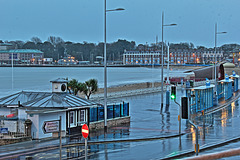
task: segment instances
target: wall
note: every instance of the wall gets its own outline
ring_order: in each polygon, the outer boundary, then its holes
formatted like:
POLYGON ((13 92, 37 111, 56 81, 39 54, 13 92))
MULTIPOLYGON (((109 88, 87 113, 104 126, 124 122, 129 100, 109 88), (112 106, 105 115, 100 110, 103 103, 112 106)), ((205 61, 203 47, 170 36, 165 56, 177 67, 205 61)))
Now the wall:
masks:
POLYGON ((32 121, 31 132, 32 138, 34 139, 39 137, 39 132, 38 134, 39 126, 39 115, 37 114, 33 115, 29 116, 31 115, 27 115, 27 118, 31 120, 32 121))
MULTIPOLYGON (((130 116, 126 116, 128 117, 121 117, 112 119, 108 119, 107 122, 108 127, 118 126, 122 124, 125 124, 130 123, 130 116)), ((104 127, 104 121, 99 121, 95 122, 91 122, 89 125, 90 130, 92 130, 103 129, 104 127)))
POLYGON ((21 119, 27 119, 27 114, 24 108, 19 108, 18 111, 18 118, 21 119))
MULTIPOLYGON (((52 133, 50 133, 44 134, 44 133, 42 129, 44 122, 44 121, 48 121, 59 120, 59 117, 62 116, 62 127, 61 127, 63 132, 66 132, 66 112, 59 112, 57 113, 40 114, 39 117, 39 125, 38 123, 39 127, 38 125, 39 131, 39 136, 35 138, 40 138, 38 139, 51 137, 53 136, 52 133)), ((63 134, 64 136, 64 133, 63 134)))

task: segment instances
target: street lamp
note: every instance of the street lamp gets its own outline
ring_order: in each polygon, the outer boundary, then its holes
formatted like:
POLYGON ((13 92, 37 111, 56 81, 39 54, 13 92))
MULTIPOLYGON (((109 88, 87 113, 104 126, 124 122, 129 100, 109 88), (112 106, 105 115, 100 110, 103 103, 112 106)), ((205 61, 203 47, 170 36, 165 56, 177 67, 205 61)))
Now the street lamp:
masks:
POLYGON ((217 95, 218 97, 217 90, 217 80, 216 76, 217 78, 216 74, 217 76, 216 66, 217 60, 216 62, 217 47, 217 35, 220 34, 224 34, 228 32, 217 32, 217 23, 215 23, 215 65, 214 66, 215 72, 214 76, 215 76, 214 82, 215 80, 214 95, 214 102, 216 106, 218 104, 218 100, 217 95))
POLYGON ((106 0, 104 0, 104 129, 106 132, 107 128, 107 62, 106 47, 106 14, 107 12, 116 11, 121 11, 126 9, 120 8, 108 10, 106 8, 106 0))
POLYGON ((163 106, 163 80, 164 82, 163 77, 163 62, 164 64, 163 60, 164 62, 163 53, 164 55, 163 50, 163 28, 167 26, 175 26, 178 24, 170 24, 164 25, 164 12, 162 12, 162 55, 161 59, 162 57, 161 64, 162 62, 161 69, 161 111, 159 112, 162 112, 163 106))

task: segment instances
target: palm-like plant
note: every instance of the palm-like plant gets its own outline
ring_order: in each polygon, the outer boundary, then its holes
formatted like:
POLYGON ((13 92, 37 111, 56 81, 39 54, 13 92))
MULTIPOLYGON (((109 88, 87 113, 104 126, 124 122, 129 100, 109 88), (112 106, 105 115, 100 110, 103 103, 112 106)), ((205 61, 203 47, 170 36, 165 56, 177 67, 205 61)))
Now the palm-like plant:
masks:
POLYGON ((84 93, 87 97, 87 99, 89 99, 91 94, 95 93, 98 89, 98 81, 95 79, 91 79, 87 81, 85 81, 85 86, 83 91, 84 93))
POLYGON ((69 81, 67 87, 68 85, 68 89, 70 93, 71 94, 72 94, 71 91, 73 91, 74 95, 77 95, 78 91, 79 91, 78 82, 76 79, 73 79, 69 81))

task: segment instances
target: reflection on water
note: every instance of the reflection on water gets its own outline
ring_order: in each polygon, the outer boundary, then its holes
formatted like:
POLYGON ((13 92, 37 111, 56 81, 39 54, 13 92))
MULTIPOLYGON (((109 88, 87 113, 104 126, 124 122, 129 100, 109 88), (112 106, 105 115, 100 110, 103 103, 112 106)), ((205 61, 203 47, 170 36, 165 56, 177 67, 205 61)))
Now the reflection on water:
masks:
POLYGON ((232 114, 232 117, 234 117, 234 113, 235 109, 236 105, 235 107, 235 102, 233 102, 232 104, 231 102, 231 107, 232 105, 231 109, 232 113, 231 111, 232 114))
POLYGON ((226 109, 225 109, 222 110, 221 119, 221 126, 223 127, 223 131, 225 126, 226 127, 227 120, 228 112, 226 109))
MULTIPOLYGON (((130 145, 124 145, 121 143, 111 143, 107 144, 105 143, 103 144, 98 144, 88 145, 88 149, 87 147, 88 153, 88 159, 102 159, 101 157, 101 153, 104 154, 104 159, 107 160, 108 160, 108 154, 109 150, 120 150, 130 145)), ((129 137, 130 132, 129 131, 129 124, 128 126, 118 127, 109 128, 107 133, 105 134, 104 135, 104 130, 100 130, 99 132, 93 132, 91 135, 90 139, 93 140, 103 140, 105 136, 106 138, 115 140, 118 139, 129 137)), ((85 158, 85 147, 83 146, 76 146, 72 147, 68 147, 66 150, 66 158, 70 159, 74 158, 83 159, 85 158)), ((77 137, 73 137, 69 138, 69 143, 76 143, 76 141, 80 140, 80 142, 84 142, 84 138, 76 136, 77 137)))

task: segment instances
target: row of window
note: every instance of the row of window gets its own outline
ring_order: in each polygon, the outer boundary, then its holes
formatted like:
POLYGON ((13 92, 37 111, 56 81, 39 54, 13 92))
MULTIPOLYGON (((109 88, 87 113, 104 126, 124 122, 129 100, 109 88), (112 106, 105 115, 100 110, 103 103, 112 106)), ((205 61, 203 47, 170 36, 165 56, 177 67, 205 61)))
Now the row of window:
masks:
POLYGON ((81 122, 86 122, 86 118, 87 118, 85 115, 85 110, 72 110, 74 111, 69 111, 68 114, 68 123, 70 124, 68 124, 70 127, 74 127, 79 126, 81 122))

